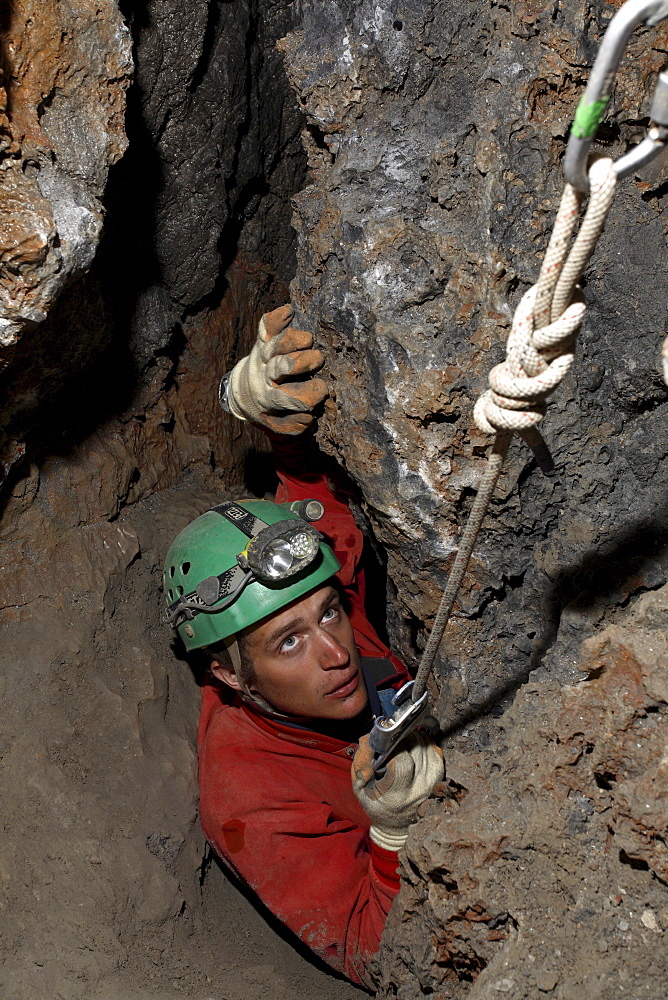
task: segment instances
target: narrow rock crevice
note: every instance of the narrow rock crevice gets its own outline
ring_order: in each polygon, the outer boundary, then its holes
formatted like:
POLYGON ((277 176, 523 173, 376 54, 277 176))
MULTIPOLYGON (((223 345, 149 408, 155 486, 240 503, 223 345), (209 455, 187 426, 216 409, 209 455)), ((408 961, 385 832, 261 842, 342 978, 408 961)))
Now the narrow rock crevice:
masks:
MULTIPOLYGON (((0 848, 6 878, 0 992, 15 1000, 152 1000, 313 996, 349 1000, 355 989, 315 968, 214 864, 197 824, 196 735, 200 673, 161 621, 160 566, 178 530, 221 496, 264 495, 274 483, 266 439, 223 414, 217 402, 218 379, 251 346, 261 313, 290 299, 326 354, 332 397, 318 425, 319 446, 347 472, 372 559, 370 616, 410 665, 418 661, 479 482, 489 439, 472 427, 472 405, 503 355, 514 308, 538 272, 560 193, 565 136, 610 12, 581 0, 552 4, 397 3, 235 0, 14 0, 2 8, 0 135, 0 404, 2 699, 2 795, 8 834, 0 848)), ((468 1000, 640 996, 665 1000, 667 923, 665 728, 668 709, 667 396, 659 371, 659 338, 665 325, 666 169, 661 160, 624 181, 582 288, 589 306, 573 369, 552 401, 543 429, 558 468, 545 478, 523 445, 514 442, 443 644, 430 690, 445 734, 447 783, 413 827, 402 860, 404 878, 374 968, 380 997, 468 1000)), ((635 34, 600 135, 599 150, 616 156, 645 130, 653 81, 667 47, 665 25, 635 34)))

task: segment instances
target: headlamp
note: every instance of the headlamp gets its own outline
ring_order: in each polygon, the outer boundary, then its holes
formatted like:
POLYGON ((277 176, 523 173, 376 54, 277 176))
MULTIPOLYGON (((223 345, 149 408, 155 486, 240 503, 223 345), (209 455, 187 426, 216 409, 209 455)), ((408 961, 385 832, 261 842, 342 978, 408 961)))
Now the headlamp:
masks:
POLYGON ((192 592, 180 596, 169 605, 165 612, 166 620, 176 626, 191 620, 198 614, 219 614, 236 601, 247 586, 254 580, 267 585, 273 584, 296 576, 313 562, 318 553, 322 536, 306 519, 316 520, 324 515, 324 506, 320 501, 308 499, 289 505, 298 517, 267 524, 237 503, 226 502, 213 509, 224 516, 251 537, 246 548, 236 556, 236 564, 216 576, 210 576, 200 581, 192 592))
POLYGON ((244 552, 237 557, 240 566, 251 570, 256 578, 261 581, 272 582, 280 581, 297 574, 312 562, 318 551, 321 537, 319 532, 308 523, 291 519, 278 522, 265 528, 252 539, 244 552))

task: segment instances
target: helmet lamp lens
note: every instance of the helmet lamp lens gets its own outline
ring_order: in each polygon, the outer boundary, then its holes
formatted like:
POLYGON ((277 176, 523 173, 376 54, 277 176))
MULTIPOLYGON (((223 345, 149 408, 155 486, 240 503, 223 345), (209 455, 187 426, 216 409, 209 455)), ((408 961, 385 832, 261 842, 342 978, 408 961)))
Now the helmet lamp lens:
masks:
POLYGON ((252 540, 245 553, 248 564, 257 579, 269 582, 279 581, 294 576, 310 564, 318 553, 321 535, 311 525, 301 520, 289 519, 269 526, 258 533, 252 540))
POLYGON ((318 540, 305 532, 299 532, 293 536, 290 542, 290 549, 294 557, 301 560, 313 558, 318 548, 318 540))
POLYGON ((294 561, 294 559, 290 544, 286 540, 277 539, 267 545, 265 548, 260 561, 263 569, 266 576, 272 579, 280 579, 287 575, 294 561))

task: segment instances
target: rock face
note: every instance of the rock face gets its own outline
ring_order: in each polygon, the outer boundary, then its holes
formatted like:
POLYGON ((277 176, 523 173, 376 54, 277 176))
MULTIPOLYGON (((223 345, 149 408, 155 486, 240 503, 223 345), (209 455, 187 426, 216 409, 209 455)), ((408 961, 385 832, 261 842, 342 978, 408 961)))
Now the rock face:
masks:
POLYGON ((44 320, 61 290, 90 267, 98 245, 103 218, 102 199, 109 167, 119 159, 127 145, 124 127, 125 95, 132 74, 131 39, 115 0, 82 0, 66 5, 50 0, 13 0, 3 17, 3 67, 0 97, 0 191, 3 241, 0 247, 0 345, 6 348, 16 343, 22 333, 44 320))
MULTIPOLYGON (((174 653, 171 631, 161 623, 160 569, 167 547, 182 525, 245 481, 244 464, 262 439, 227 419, 216 402, 219 377, 253 339, 260 313, 283 301, 293 260, 289 199, 304 174, 298 112, 274 45, 287 15, 287 5, 192 3, 129 5, 137 76, 128 98, 128 153, 106 180, 109 166, 125 148, 123 95, 131 77, 130 34, 114 2, 25 5, 17 1, 3 22, 7 110, 1 180, 8 197, 1 289, 6 311, 2 416, 5 483, 2 495, 0 621, 4 639, 0 668, 2 787, 7 832, 0 847, 2 880, 1 993, 16 1000, 152 998, 222 991, 239 1000, 254 991, 254 955, 239 959, 238 945, 220 942, 220 905, 239 909, 219 872, 210 872, 196 818, 196 728, 200 693, 189 666, 174 653), (102 238, 103 195, 107 213, 102 238)), ((258 917, 258 933, 266 937, 264 981, 277 997, 320 993, 335 997, 316 969, 279 956, 272 935, 258 917)), ((262 493, 267 486, 256 468, 250 482, 262 493)), ((248 918, 228 941, 243 940, 248 918)))
MULTIPOLYGON (((553 8, 526 2, 487 5, 415 3, 302 3, 300 27, 283 42, 289 75, 307 116, 310 183, 296 198, 299 266, 292 294, 328 354, 336 401, 321 428, 321 445, 338 457, 360 485, 373 531, 387 552, 391 637, 406 656, 415 657, 442 590, 446 573, 483 466, 487 438, 472 427, 472 407, 493 365, 502 359, 511 316, 522 292, 536 279, 563 183, 559 164, 570 122, 611 8, 572 0, 553 8)), ((557 465, 556 477, 544 479, 524 446, 515 445, 477 548, 439 663, 440 715, 447 725, 497 701, 548 654, 552 676, 570 679, 580 641, 635 594, 666 581, 666 390, 659 373, 660 336, 665 320, 665 160, 622 184, 585 284, 589 308, 571 375, 556 393, 543 426, 557 465)), ((662 64, 666 28, 636 33, 602 133, 603 151, 615 157, 644 132, 654 71, 662 64)))
MULTIPOLYGON (((34 456, 53 450, 52 436, 80 437, 82 425, 93 428, 132 401, 141 413, 147 385, 156 389, 155 361, 165 377, 183 348, 183 322, 219 306, 227 289, 237 299, 232 332, 213 348, 235 356, 253 334, 244 319, 253 309, 282 303, 295 263, 289 198, 303 183, 305 161, 299 134, 302 121, 274 43, 291 24, 288 3, 264 5, 243 1, 222 5, 204 0, 125 5, 132 38, 114 2, 73 5, 70 21, 59 27, 52 15, 12 14, 6 41, 6 78, 23 100, 8 107, 10 136, 24 136, 30 122, 45 119, 54 138, 38 155, 30 145, 9 145, 1 178, 21 185, 23 210, 12 193, 7 218, 44 236, 7 235, 27 261, 6 258, 10 300, 30 304, 31 314, 11 314, 5 342, 15 343, 21 323, 30 319, 31 338, 5 351, 0 459, 6 473, 26 454, 34 456), (125 148, 122 95, 130 80, 130 41, 134 41, 136 83, 128 97, 127 119, 130 148, 113 172, 105 193, 106 223, 101 244, 102 205, 108 169, 125 148), (88 200, 90 211, 67 201, 73 192, 88 200), (22 51, 33 37, 42 61, 22 51), (14 288, 17 268, 27 283, 20 295, 14 288), (48 40, 25 28, 32 16, 48 40), (84 102, 90 92, 106 112, 84 102), (48 39, 62 36, 61 48, 54 51, 48 39), (110 75, 108 85, 100 78, 101 66, 110 75), (239 293, 245 275, 249 292, 239 293)), ((70 8, 56 5, 63 19, 70 8)))
POLYGON ((668 588, 640 597, 632 613, 584 643, 579 668, 587 679, 561 688, 544 676, 525 685, 511 708, 497 723, 490 750, 472 754, 464 735, 448 746, 450 798, 427 805, 430 815, 412 829, 404 863, 406 882, 387 927, 379 964, 382 995, 406 999, 425 995, 486 1000, 505 994, 521 1000, 546 995, 572 1000, 585 996, 606 1000, 624 993, 661 1000, 665 995, 668 955, 664 942, 668 931, 668 818, 666 736, 668 717, 668 588))
MULTIPOLYGON (((666 305, 665 160, 622 184, 585 282, 588 311, 572 372, 555 395, 543 427, 557 464, 556 476, 543 479, 525 448, 514 445, 477 547, 436 670, 437 711, 446 729, 467 723, 446 745, 451 798, 432 804, 406 846, 404 887, 391 915, 377 968, 381 995, 395 997, 613 997, 619 990, 660 999, 665 993, 664 936, 668 929, 665 853, 668 806, 661 784, 665 769, 665 590, 640 598, 630 618, 621 609, 666 582, 667 397, 658 359, 666 305)), ((521 294, 536 278, 563 185, 560 166, 567 130, 611 8, 573 0, 558 5, 417 3, 302 3, 300 27, 282 42, 289 74, 306 114, 310 183, 297 197, 298 269, 292 293, 328 355, 335 398, 320 426, 320 440, 359 484, 372 533, 387 553, 388 621, 391 640, 410 660, 419 653, 483 467, 487 439, 472 426, 472 409, 492 366, 502 359, 510 321, 521 294)), ((616 156, 644 133, 654 72, 664 61, 665 27, 635 35, 601 135, 603 153, 616 156)))

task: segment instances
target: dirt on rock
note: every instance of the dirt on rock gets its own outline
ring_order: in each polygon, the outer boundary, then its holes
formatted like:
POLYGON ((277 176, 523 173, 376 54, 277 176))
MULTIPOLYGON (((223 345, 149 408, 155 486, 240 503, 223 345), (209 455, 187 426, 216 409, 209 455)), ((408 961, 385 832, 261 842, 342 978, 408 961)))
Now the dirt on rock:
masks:
POLYGON ((490 1000, 506 994, 518 1000, 549 994, 559 1000, 611 1000, 621 995, 664 1000, 668 978, 668 604, 668 588, 641 597, 630 615, 583 644, 579 683, 560 688, 543 671, 525 684, 509 709, 493 725, 489 749, 472 752, 466 730, 446 744, 448 790, 440 801, 427 804, 427 816, 411 831, 403 866, 406 881, 390 917, 379 962, 382 995, 407 1000, 429 994, 461 1000, 490 1000))
POLYGON ((279 930, 279 925, 248 900, 213 861, 197 822, 196 735, 200 695, 197 679, 162 620, 161 570, 173 534, 228 492, 214 492, 193 475, 188 483, 127 507, 117 520, 63 530, 32 508, 20 530, 32 547, 3 581, 7 591, 24 602, 3 611, 2 691, 3 703, 0 780, 5 834, 0 852, 2 952, 0 994, 8 1000, 159 1000, 265 997, 290 1000, 314 994, 330 1000, 349 1000, 360 991, 318 967, 279 930), (28 582, 32 581, 40 596, 33 597, 28 582))

